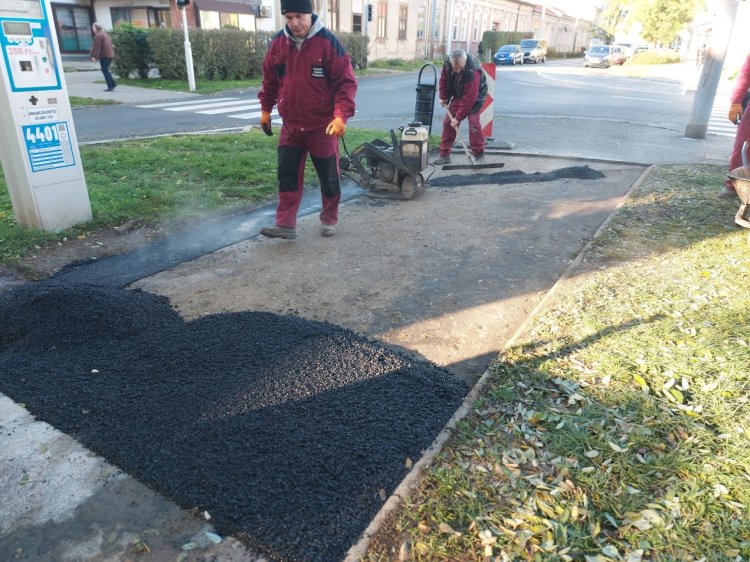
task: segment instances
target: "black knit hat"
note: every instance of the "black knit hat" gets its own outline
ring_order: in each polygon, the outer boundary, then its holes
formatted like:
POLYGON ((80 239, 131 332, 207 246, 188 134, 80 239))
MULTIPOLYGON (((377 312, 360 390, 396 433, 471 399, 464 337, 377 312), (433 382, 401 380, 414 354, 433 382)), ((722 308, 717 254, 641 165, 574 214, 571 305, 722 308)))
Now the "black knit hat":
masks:
POLYGON ((312 0, 281 0, 281 13, 284 14, 288 12, 305 13, 312 13, 312 0))

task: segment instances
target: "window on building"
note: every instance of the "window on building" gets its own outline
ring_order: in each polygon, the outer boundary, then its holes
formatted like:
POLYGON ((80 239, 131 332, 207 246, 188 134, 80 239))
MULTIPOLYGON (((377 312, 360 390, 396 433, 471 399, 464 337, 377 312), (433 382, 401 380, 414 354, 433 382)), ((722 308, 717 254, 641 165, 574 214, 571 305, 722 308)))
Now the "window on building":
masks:
POLYGON ((440 9, 436 7, 435 13, 432 17, 432 21, 436 25, 431 25, 433 40, 438 40, 440 35, 439 26, 438 22, 440 22, 440 9))
POLYGON ((464 15, 461 19, 460 38, 462 40, 466 39, 468 37, 467 32, 468 34, 467 25, 467 16, 464 15))
POLYGON ((377 35, 378 39, 386 39, 387 8, 387 2, 379 2, 377 6, 377 35))
POLYGON ((352 29, 353 33, 363 33, 362 22, 362 14, 353 14, 352 19, 352 29))
POLYGON ((339 24, 339 4, 338 0, 328 0, 328 28, 333 31, 340 31, 339 24))
POLYGON ((228 13, 220 12, 219 16, 221 28, 239 28, 239 21, 238 14, 234 13, 228 13))
POLYGON ((398 40, 406 40, 407 36, 407 26, 408 6, 404 4, 399 4, 399 17, 398 40))
POLYGON ((459 30, 458 23, 458 19, 454 18, 452 25, 451 37, 454 41, 458 39, 458 28, 459 30))
POLYGON ((479 20, 477 17, 474 22, 474 26, 472 35, 472 39, 473 41, 477 41, 478 40, 479 32, 479 20))
POLYGON ((417 18, 417 26, 416 35, 417 39, 425 39, 426 14, 426 7, 422 7, 418 9, 417 18))
POLYGON ((110 14, 114 27, 125 24, 130 24, 135 27, 144 28, 149 28, 160 27, 162 24, 169 25, 170 21, 169 9, 143 8, 110 8, 110 14))

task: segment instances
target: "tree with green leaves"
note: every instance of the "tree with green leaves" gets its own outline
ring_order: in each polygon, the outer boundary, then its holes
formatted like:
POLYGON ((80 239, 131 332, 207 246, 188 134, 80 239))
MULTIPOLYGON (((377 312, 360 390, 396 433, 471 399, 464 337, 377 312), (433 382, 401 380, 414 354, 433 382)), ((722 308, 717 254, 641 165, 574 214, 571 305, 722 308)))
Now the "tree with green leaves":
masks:
POLYGON ((667 45, 673 42, 684 27, 694 19, 698 9, 703 7, 703 0, 635 0, 629 18, 633 22, 638 21, 642 26, 641 36, 647 41, 660 45, 667 45))

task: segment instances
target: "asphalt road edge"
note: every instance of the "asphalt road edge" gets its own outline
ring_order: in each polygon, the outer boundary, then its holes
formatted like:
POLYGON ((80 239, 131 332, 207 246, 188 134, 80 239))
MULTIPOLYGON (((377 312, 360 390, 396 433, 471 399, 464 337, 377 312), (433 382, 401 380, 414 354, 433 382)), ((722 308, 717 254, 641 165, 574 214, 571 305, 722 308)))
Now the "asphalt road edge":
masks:
MULTIPOLYGON (((397 511, 403 499, 409 496, 417 487, 425 470, 439 453, 458 423, 470 412, 473 405, 491 377, 490 369, 487 369, 469 392, 462 403, 438 435, 387 500, 365 530, 357 543, 350 548, 343 562, 360 562, 366 554, 373 537, 377 534, 391 515, 397 511)), ((638 178, 572 261, 560 277, 527 316, 504 345, 499 354, 514 346, 527 330, 532 320, 543 310, 547 308, 550 302, 562 285, 570 279, 595 240, 602 234, 626 201, 630 199, 632 192, 644 182, 656 165, 649 165, 638 178)))

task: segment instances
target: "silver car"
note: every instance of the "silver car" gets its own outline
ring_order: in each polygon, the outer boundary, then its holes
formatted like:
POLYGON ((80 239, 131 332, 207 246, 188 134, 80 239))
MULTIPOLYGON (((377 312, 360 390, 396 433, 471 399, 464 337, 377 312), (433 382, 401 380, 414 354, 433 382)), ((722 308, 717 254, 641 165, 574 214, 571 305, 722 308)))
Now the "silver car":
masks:
POLYGON ((585 52, 583 63, 584 67, 595 67, 608 68, 610 64, 611 47, 607 45, 595 45, 585 52))

